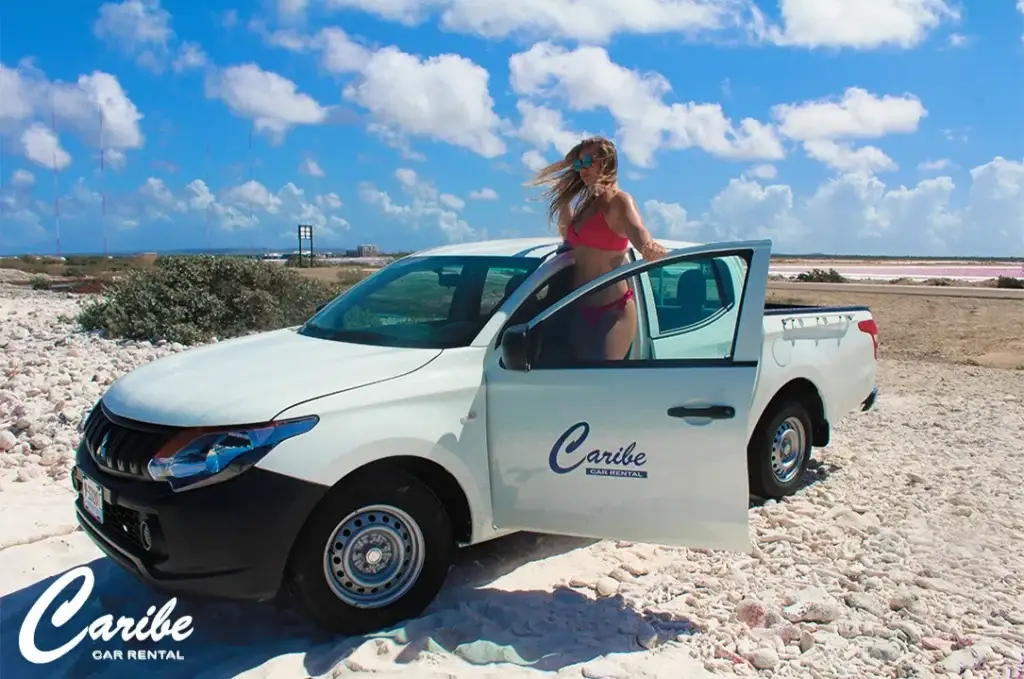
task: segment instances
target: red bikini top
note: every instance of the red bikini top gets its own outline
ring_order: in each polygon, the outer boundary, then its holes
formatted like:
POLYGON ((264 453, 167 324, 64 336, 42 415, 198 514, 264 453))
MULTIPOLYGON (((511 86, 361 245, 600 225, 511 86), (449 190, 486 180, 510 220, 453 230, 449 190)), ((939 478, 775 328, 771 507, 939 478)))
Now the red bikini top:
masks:
POLYGON ((607 251, 626 251, 629 245, 629 239, 614 232, 610 227, 600 210, 596 210, 590 217, 576 229, 571 226, 567 229, 566 240, 573 248, 577 245, 607 251))

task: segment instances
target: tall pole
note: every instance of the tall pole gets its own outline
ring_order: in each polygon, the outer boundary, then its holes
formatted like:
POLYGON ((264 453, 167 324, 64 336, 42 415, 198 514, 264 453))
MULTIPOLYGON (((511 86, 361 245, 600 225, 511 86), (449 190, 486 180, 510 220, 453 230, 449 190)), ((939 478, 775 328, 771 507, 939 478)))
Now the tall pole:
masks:
MULTIPOLYGON (((205 209, 205 218, 206 240, 207 249, 212 251, 211 226, 211 211, 212 203, 208 203, 205 209)), ((210 157, 209 140, 207 136, 205 141, 204 174, 207 184, 207 189, 209 192, 209 173, 210 157)))
POLYGON ((54 191, 54 204, 56 247, 56 254, 59 259, 61 256, 60 210, 60 202, 59 198, 60 194, 59 175, 60 174, 57 161, 57 150, 59 142, 55 117, 55 111, 53 108, 51 97, 51 126, 55 137, 58 141, 55 145, 53 152, 53 169, 54 191))
MULTIPOLYGON (((253 178, 252 155, 252 129, 253 125, 251 123, 248 134, 247 158, 248 172, 248 181, 252 182, 253 178)), ((253 205, 251 199, 249 202, 249 215, 250 225, 249 244, 250 256, 254 255, 254 246, 253 241, 255 228, 252 223, 253 215, 253 205)))
POLYGON ((6 222, 6 212, 5 207, 6 203, 3 199, 5 192, 5 170, 4 166, 5 154, 5 140, 0 136, 0 242, 2 242, 2 237, 5 232, 6 222))
POLYGON ((104 113, 102 107, 99 108, 100 128, 100 136, 99 140, 100 152, 101 196, 101 222, 103 254, 105 258, 108 254, 107 229, 107 206, 105 184, 105 128, 104 113))

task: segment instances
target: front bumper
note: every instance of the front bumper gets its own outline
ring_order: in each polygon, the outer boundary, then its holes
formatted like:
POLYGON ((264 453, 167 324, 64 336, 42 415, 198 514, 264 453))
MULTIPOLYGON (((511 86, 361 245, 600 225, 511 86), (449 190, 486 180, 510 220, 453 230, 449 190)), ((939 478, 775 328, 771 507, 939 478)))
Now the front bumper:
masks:
POLYGON ((291 546, 309 514, 328 488, 254 467, 225 482, 179 493, 173 492, 167 483, 118 478, 100 471, 84 445, 79 446, 71 481, 78 494, 75 503, 78 522, 98 547, 117 563, 150 586, 169 594, 264 601, 274 598, 278 592, 291 546), (102 486, 103 524, 84 509, 81 474, 102 486))
POLYGON ((868 411, 874 409, 877 403, 879 392, 879 388, 874 387, 868 397, 861 403, 861 411, 868 411))

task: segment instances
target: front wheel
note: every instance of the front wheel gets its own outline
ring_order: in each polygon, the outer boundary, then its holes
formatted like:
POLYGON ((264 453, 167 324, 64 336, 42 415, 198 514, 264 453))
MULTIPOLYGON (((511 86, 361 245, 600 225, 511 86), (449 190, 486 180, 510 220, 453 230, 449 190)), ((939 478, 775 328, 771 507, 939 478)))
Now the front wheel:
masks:
POLYGON ((337 633, 352 635, 376 631, 420 614, 434 599, 444 582, 453 559, 455 547, 450 519, 439 499, 422 481, 398 472, 390 471, 386 474, 359 475, 343 482, 330 491, 305 525, 294 546, 289 562, 287 586, 292 599, 299 609, 318 624, 337 633))
POLYGON ((751 493, 768 499, 779 499, 794 494, 799 487, 810 460, 812 449, 811 434, 812 430, 811 419, 805 406, 798 402, 790 401, 773 408, 773 414, 763 418, 753 433, 748 448, 748 469, 751 493))

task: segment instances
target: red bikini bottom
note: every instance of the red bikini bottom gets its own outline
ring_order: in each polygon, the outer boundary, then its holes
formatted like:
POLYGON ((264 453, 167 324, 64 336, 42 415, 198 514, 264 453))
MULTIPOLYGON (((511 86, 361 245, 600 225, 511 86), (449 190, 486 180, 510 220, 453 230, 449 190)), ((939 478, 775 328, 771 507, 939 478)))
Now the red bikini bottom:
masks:
POLYGON ((583 319, 590 325, 597 325, 608 312, 614 310, 624 310, 628 302, 634 298, 634 291, 630 288, 623 296, 616 300, 606 304, 595 306, 588 306, 580 305, 579 311, 583 319))

